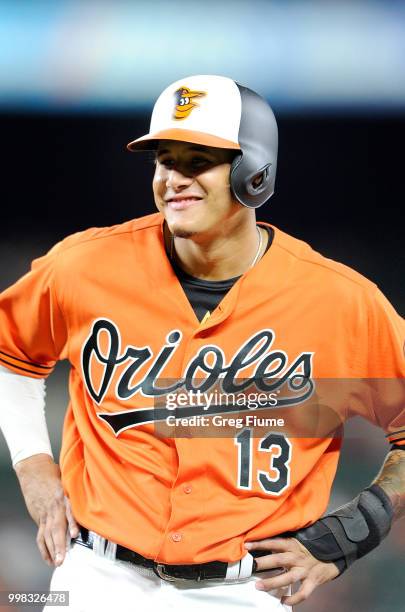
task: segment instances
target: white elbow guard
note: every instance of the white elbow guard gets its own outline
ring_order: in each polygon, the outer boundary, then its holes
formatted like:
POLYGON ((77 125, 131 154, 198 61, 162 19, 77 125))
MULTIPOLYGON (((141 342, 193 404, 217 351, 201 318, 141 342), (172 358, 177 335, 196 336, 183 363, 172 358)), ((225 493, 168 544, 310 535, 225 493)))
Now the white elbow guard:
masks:
POLYGON ((35 379, 17 374, 7 368, 0 366, 0 426, 10 451, 13 467, 18 462, 33 455, 43 453, 53 456, 47 427, 45 419, 45 379, 35 379))

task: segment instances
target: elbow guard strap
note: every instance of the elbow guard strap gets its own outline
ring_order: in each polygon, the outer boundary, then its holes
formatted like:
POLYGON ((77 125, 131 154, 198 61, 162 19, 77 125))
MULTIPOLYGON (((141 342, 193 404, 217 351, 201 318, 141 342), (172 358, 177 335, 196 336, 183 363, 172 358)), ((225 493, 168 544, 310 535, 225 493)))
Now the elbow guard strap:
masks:
POLYGON ((382 540, 386 537, 390 530, 393 517, 393 507, 388 495, 377 485, 372 485, 352 501, 320 519, 309 527, 299 530, 293 534, 309 551, 316 558, 322 561, 335 563, 341 573, 357 560, 365 555, 379 545, 382 540))

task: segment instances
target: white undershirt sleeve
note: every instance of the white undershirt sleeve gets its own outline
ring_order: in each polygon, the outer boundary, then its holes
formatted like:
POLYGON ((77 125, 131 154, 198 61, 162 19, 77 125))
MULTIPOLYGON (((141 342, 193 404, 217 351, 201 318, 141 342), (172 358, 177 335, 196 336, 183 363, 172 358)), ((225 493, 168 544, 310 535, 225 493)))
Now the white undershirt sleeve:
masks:
POLYGON ((33 455, 44 453, 53 457, 50 440, 45 418, 45 380, 28 377, 17 374, 7 368, 0 366, 0 426, 10 451, 13 467, 18 462, 33 455))

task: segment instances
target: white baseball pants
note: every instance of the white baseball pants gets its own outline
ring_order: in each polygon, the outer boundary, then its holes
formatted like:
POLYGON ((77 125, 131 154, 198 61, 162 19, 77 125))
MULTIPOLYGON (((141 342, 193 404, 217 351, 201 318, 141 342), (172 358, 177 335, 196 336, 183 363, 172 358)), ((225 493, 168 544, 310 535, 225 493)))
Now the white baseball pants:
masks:
MULTIPOLYGON (((291 612, 292 608, 281 604, 279 598, 289 592, 285 589, 276 593, 261 592, 254 587, 257 578, 253 576, 243 581, 227 582, 218 581, 196 582, 168 582, 157 577, 153 571, 124 562, 110 559, 96 554, 93 550, 74 544, 67 553, 64 563, 54 571, 51 581, 50 590, 69 591, 69 607, 61 607, 59 611, 68 610, 75 612, 163 612, 167 611, 180 612, 237 612, 237 610, 255 610, 259 612, 291 612)), ((51 612, 51 606, 45 606, 44 611, 51 612)), ((261 573, 260 577, 265 578, 267 573, 261 573)))

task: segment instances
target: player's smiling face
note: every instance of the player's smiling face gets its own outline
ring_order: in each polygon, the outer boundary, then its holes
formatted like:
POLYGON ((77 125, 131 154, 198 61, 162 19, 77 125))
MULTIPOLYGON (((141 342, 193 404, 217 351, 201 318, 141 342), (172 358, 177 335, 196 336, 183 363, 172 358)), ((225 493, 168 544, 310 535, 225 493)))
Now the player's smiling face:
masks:
POLYGON ((243 207, 232 197, 229 180, 231 162, 235 153, 228 150, 176 141, 161 141, 157 152, 155 173, 153 181, 153 189, 156 206, 165 218, 171 233, 181 237, 187 237, 198 234, 210 234, 236 215, 241 214, 243 207))

